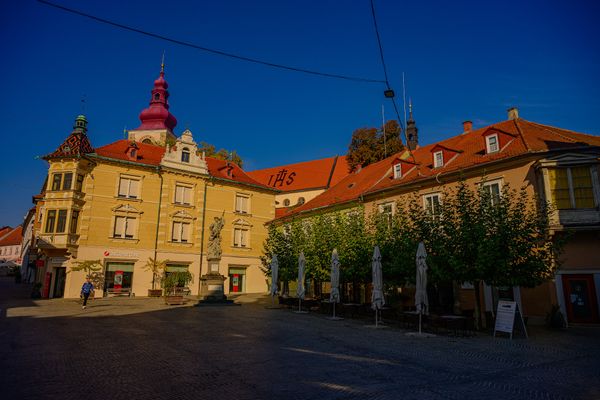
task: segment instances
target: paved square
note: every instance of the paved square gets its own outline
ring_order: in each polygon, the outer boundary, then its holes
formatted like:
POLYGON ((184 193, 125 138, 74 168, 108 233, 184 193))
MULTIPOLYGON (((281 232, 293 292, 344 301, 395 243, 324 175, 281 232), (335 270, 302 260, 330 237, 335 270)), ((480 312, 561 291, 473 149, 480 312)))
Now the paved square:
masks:
POLYGON ((288 310, 265 310, 265 297, 247 296, 240 298, 241 306, 217 307, 166 307, 157 299, 96 299, 85 312, 74 300, 27 300, 25 288, 16 288, 6 279, 0 282, 0 380, 3 399, 379 399, 525 399, 600 398, 600 327, 573 327, 567 332, 551 332, 541 328, 533 330, 529 340, 492 339, 484 334, 474 338, 437 337, 426 339, 407 337, 401 329, 365 329, 366 320, 331 321, 318 314, 295 314, 288 310))

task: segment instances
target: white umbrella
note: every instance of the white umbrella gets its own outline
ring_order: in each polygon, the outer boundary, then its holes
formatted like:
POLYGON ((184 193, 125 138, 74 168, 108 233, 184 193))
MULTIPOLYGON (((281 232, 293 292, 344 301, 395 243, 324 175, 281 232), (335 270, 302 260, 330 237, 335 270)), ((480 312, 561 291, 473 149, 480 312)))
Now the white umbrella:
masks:
POLYGON ((337 249, 334 249, 332 253, 331 264, 331 286, 330 301, 333 305, 333 317, 330 319, 342 319, 335 316, 335 304, 340 302, 339 281, 339 270, 340 264, 337 249))
POLYGON ((298 273, 297 288, 296 292, 299 302, 299 310, 296 312, 302 313, 301 306, 301 302, 303 298, 304 300, 305 294, 304 282, 305 278, 305 257, 303 251, 299 254, 298 265, 298 273))
POLYGON ((376 312, 375 316, 376 320, 376 327, 378 324, 378 314, 380 309, 385 305, 385 301, 383 293, 383 284, 382 273, 381 256, 380 251, 378 246, 375 247, 372 259, 372 282, 373 286, 371 302, 371 306, 376 312))
POLYGON ((421 320, 423 314, 428 314, 427 280, 427 267, 426 260, 427 254, 425 248, 424 243, 420 241, 416 255, 416 282, 415 301, 416 309, 419 314, 419 333, 421 333, 421 320))
POLYGON ((270 289, 270 293, 272 301, 270 302, 272 303, 270 308, 276 308, 274 305, 274 297, 278 295, 278 259, 276 254, 274 254, 270 265, 271 271, 271 275, 272 281, 270 289))
POLYGON ((272 281, 271 286, 271 290, 270 292, 272 297, 277 296, 278 292, 278 259, 276 254, 274 254, 272 258, 271 265, 270 264, 271 269, 272 281))

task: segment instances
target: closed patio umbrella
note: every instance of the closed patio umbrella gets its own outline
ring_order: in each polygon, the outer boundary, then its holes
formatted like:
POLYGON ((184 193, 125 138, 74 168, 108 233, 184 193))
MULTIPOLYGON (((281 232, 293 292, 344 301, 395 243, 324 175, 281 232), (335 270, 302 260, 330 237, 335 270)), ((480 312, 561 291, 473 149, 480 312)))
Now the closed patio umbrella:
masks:
POLYGON ((380 251, 378 246, 375 246, 373 255, 372 260, 372 282, 373 288, 372 292, 371 305, 372 309, 376 311, 375 318, 376 326, 378 325, 379 319, 379 312, 385 304, 385 301, 383 291, 383 284, 382 273, 381 256, 380 251))
POLYGON ((427 315, 428 313, 427 281, 427 267, 426 260, 427 254, 425 248, 424 243, 420 241, 416 255, 416 281, 415 302, 416 310, 419 314, 419 333, 421 333, 421 323, 423 314, 427 315))
POLYGON ((301 306, 301 302, 303 298, 304 300, 305 294, 305 289, 304 285, 305 275, 305 266, 306 260, 303 251, 299 254, 298 265, 298 275, 297 288, 296 292, 299 302, 299 308, 297 313, 303 313, 301 306))
POLYGON ((278 259, 276 254, 274 254, 272 258, 271 265, 270 264, 271 271, 271 275, 272 281, 271 285, 270 292, 272 299, 272 305, 270 306, 274 307, 274 297, 278 295, 278 259))
POLYGON ((333 315, 331 319, 336 320, 343 319, 335 316, 335 304, 339 303, 340 299, 339 284, 339 279, 340 269, 339 271, 340 264, 337 249, 332 250, 331 267, 331 290, 329 302, 333 304, 333 315))

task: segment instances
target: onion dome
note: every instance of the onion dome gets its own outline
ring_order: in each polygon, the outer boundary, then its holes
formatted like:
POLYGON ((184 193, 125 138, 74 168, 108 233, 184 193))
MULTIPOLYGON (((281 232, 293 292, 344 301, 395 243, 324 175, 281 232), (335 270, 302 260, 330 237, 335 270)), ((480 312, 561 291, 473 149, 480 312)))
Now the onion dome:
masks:
POLYGON ((151 98, 149 107, 143 110, 139 116, 141 124, 136 130, 150 130, 167 129, 171 131, 174 129, 177 124, 177 120, 169 111, 168 96, 169 98, 168 84, 164 78, 164 68, 162 68, 159 76, 154 82, 154 87, 151 92, 151 98))

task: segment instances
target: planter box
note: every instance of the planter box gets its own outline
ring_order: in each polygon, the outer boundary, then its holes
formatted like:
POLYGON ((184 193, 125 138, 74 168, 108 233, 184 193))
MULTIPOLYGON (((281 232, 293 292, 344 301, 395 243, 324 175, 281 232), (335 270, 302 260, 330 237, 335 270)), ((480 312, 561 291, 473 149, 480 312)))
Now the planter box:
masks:
POLYGON ((161 297, 162 295, 162 289, 148 289, 148 297, 161 297))
POLYGON ((167 295, 169 296, 165 296, 165 303, 168 305, 182 305, 186 303, 187 301, 184 297, 183 295, 167 295))

